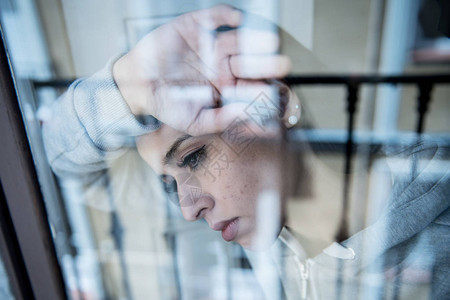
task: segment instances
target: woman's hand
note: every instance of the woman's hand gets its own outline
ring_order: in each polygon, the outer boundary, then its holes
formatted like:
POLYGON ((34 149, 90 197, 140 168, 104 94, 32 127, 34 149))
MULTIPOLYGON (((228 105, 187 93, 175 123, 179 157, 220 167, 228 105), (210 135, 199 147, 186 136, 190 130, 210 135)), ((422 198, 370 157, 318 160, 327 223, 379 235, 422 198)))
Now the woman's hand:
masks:
POLYGON ((236 117, 245 118, 243 111, 259 94, 257 87, 261 87, 263 91, 271 87, 263 79, 285 77, 290 69, 290 62, 287 57, 277 54, 279 42, 275 27, 268 26, 257 17, 255 22, 247 22, 247 18, 242 12, 227 5, 220 5, 211 8, 192 12, 180 16, 146 35, 131 51, 116 62, 113 71, 114 78, 125 100, 135 115, 152 115, 159 120, 175 129, 194 135, 222 132, 236 117))

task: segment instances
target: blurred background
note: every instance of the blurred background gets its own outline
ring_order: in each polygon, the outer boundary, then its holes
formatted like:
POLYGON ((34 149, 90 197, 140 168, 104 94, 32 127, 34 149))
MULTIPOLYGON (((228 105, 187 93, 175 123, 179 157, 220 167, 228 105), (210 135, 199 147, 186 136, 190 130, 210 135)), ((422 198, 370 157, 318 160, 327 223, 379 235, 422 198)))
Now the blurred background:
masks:
MULTIPOLYGON (((127 51, 146 33, 182 13, 224 2, 265 17, 280 26, 282 39, 281 52, 289 54, 294 61, 292 75, 315 77, 321 76, 392 75, 433 75, 450 73, 450 35, 449 2, 444 0, 347 0, 343 1, 323 0, 196 1, 116 0, 0 0, 0 18, 4 41, 10 59, 21 108, 35 164, 56 251, 69 299, 260 299, 262 294, 243 251, 238 245, 222 242, 220 234, 210 231, 205 222, 187 223, 182 219, 178 207, 167 201, 154 174, 133 151, 111 164, 107 178, 110 189, 104 190, 102 182, 87 188, 77 181, 57 181, 51 172, 45 157, 40 130, 41 123, 51 116, 49 107, 74 79, 91 75, 104 66, 111 58, 127 51), (141 189, 129 189, 130 183, 140 183, 141 189)), ((300 147, 299 163, 302 167, 299 180, 305 179, 301 191, 288 202, 288 225, 300 234, 330 243, 334 241, 341 220, 343 198, 348 197, 348 234, 356 233, 372 222, 380 212, 391 186, 391 175, 402 170, 389 169, 373 148, 403 141, 408 144, 416 138, 419 90, 417 84, 362 84, 359 90, 353 137, 351 176, 345 176, 346 144, 348 135, 347 88, 345 84, 300 84, 293 87, 302 102, 302 114, 299 124, 289 132, 294 144, 310 143, 307 151, 300 147), (318 218, 322 221, 320 226, 312 226, 318 218), (347 197, 342 193, 347 184, 347 197)), ((445 145, 450 145, 450 84, 434 84, 423 131, 445 145)), ((13 299, 8 284, 7 276, 0 264, 0 299, 13 299)), ((442 165, 442 170, 448 168, 447 159, 442 165)))

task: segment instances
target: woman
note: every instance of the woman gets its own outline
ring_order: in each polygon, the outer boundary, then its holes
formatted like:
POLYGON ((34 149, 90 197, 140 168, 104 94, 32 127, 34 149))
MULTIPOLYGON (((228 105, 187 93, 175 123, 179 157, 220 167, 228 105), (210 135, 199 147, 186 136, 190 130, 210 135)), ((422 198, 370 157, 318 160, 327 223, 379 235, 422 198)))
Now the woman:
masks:
POLYGON ((418 270, 433 299, 448 298, 450 289, 444 278, 448 273, 449 254, 440 250, 439 243, 448 240, 448 210, 449 176, 448 171, 440 178, 427 181, 429 169, 441 155, 439 147, 423 145, 403 152, 407 155, 414 153, 433 158, 427 166, 420 165, 414 178, 399 185, 380 220, 341 244, 334 243, 312 260, 293 235, 284 228, 284 204, 289 179, 281 124, 295 123, 299 116, 296 101, 279 101, 279 99, 292 100, 272 79, 285 76, 289 71, 289 60, 278 53, 278 38, 273 27, 256 18, 247 18, 238 10, 224 5, 183 15, 148 34, 129 53, 109 63, 107 67, 88 79, 76 81, 53 108, 53 116, 43 129, 50 165, 59 176, 81 176, 88 182, 107 169, 107 162, 118 157, 136 140, 139 152, 144 159, 163 179, 169 192, 175 193, 175 184, 183 216, 188 220, 205 219, 213 230, 220 230, 225 241, 235 241, 247 248, 275 252, 275 264, 282 278, 284 294, 294 299, 303 298, 344 299, 364 297, 369 286, 371 295, 395 294, 396 287, 406 287, 406 295, 415 295, 422 286, 402 284, 405 271, 418 270), (264 107, 268 113, 261 117, 260 107, 264 107))

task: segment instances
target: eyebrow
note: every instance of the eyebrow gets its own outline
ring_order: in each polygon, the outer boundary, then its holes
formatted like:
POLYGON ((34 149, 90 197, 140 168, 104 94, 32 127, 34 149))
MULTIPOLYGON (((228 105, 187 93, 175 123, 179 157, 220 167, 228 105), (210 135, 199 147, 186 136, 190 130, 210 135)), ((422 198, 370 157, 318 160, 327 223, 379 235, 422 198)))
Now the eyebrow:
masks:
POLYGON ((192 137, 191 135, 184 135, 180 137, 171 145, 171 146, 167 152, 163 160, 163 165, 165 165, 169 164, 171 160, 172 160, 181 144, 186 140, 192 137))

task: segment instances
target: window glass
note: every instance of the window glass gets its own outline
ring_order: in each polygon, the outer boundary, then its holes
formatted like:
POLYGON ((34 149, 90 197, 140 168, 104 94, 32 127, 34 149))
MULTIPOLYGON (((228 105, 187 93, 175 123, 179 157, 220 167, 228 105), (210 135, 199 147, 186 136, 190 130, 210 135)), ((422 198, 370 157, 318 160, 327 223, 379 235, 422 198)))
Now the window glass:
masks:
POLYGON ((448 107, 449 79, 434 84, 423 134, 416 133, 418 87, 428 87, 429 79, 394 86, 370 74, 428 74, 449 73, 448 65, 415 65, 411 51, 422 2, 348 1, 317 0, 285 1, 206 1, 118 1, 13 0, 1 2, 1 22, 12 65, 21 108, 68 297, 78 299, 441 299, 450 292, 445 282, 450 258, 444 247, 448 244, 449 144, 448 107))
POLYGON ((1 299, 9 300, 13 300, 14 298, 11 291, 8 277, 5 270, 3 260, 1 256, 0 259, 0 293, 1 299))

